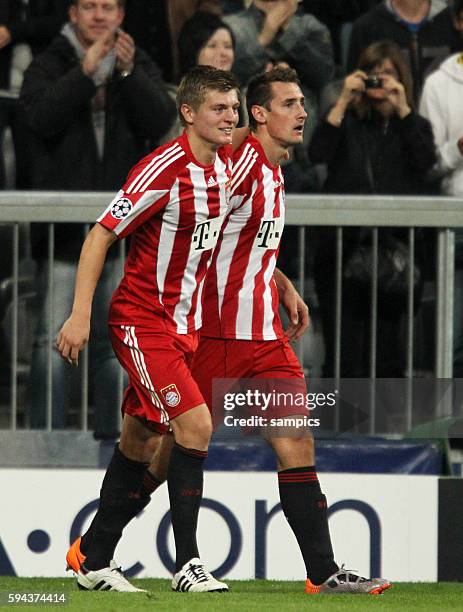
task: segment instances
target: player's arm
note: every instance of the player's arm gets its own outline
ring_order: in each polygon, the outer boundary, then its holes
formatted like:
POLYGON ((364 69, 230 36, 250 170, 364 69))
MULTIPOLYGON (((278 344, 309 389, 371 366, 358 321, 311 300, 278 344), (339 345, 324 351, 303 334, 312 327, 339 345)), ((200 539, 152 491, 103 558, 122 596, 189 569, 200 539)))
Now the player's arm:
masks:
POLYGON ((291 340, 298 340, 305 332, 309 326, 310 320, 308 307, 303 300, 287 276, 277 268, 275 268, 273 276, 278 292, 280 302, 288 315, 290 322, 288 327, 285 331, 287 337, 291 340))
POLYGON ((70 316, 63 325, 58 335, 56 345, 63 359, 76 366, 78 365, 78 354, 89 340, 91 311, 93 298, 97 284, 101 274, 109 247, 117 238, 114 233, 97 223, 88 234, 82 248, 77 271, 73 308, 70 316))
POLYGON ((250 127, 240 127, 238 128, 234 128, 232 134, 232 145, 233 151, 236 151, 241 145, 250 133, 250 127))

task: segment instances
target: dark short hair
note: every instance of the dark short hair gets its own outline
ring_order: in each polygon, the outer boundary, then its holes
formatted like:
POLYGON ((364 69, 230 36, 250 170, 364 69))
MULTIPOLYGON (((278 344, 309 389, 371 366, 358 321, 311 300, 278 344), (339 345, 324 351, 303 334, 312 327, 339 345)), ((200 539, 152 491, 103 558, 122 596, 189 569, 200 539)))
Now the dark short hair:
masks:
POLYGON ((224 29, 228 31, 231 37, 234 50, 235 48, 235 37, 230 27, 215 14, 205 11, 197 11, 192 17, 185 22, 180 32, 178 40, 179 64, 179 73, 180 77, 197 64, 198 55, 217 30, 224 29))
POLYGON ((272 83, 282 82, 283 83, 294 83, 301 87, 301 84, 296 71, 291 68, 276 67, 271 70, 256 75, 249 81, 246 94, 246 104, 248 116, 249 126, 253 131, 257 129, 257 123, 252 114, 252 107, 256 105, 265 107, 268 110, 270 110, 270 103, 274 96, 272 88, 272 83))
POLYGON ((234 89, 238 92, 239 88, 239 83, 231 72, 217 69, 210 66, 194 66, 182 79, 177 91, 176 101, 178 114, 182 125, 187 125, 181 112, 181 106, 186 103, 196 111, 202 104, 208 91, 228 92, 234 89))
MULTIPOLYGON (((120 8, 125 8, 126 0, 117 0, 117 3, 120 8)), ((77 6, 81 0, 70 0, 70 5, 73 5, 77 6)))

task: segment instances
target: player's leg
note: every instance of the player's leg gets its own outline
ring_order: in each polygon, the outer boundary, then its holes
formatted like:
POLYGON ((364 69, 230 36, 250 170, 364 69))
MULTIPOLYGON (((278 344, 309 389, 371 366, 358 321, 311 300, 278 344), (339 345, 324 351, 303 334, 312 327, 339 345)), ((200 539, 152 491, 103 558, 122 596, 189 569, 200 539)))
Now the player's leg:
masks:
MULTIPOLYGON (((205 571, 199 558, 196 542, 197 517, 202 496, 203 462, 206 455, 212 428, 210 414, 196 383, 191 376, 189 365, 197 345, 197 334, 180 335, 160 333, 145 329, 124 326, 120 329, 113 327, 113 344, 120 360, 129 373, 132 387, 136 393, 125 398, 123 409, 125 414, 142 418, 158 431, 166 431, 169 422, 175 438, 174 446, 170 442, 171 456, 169 463, 166 457, 151 465, 150 473, 160 481, 161 477, 159 465, 166 467, 168 462, 167 476, 171 506, 172 521, 177 549, 177 566, 187 574, 173 586, 179 590, 202 591, 228 590, 226 585, 218 582, 205 571)), ((144 440, 139 436, 129 436, 124 441, 123 449, 131 460, 143 461, 148 459, 144 454, 144 440)))
POLYGON ((167 480, 167 473, 172 449, 175 442, 172 430, 161 436, 161 439, 151 459, 148 469, 149 473, 159 482, 162 483, 167 480))
POLYGON ((126 580, 113 558, 115 549, 125 526, 146 507, 150 500, 150 494, 162 482, 148 471, 149 460, 160 445, 161 435, 149 429, 137 419, 129 415, 124 415, 120 444, 116 446, 104 478, 100 492, 100 498, 98 510, 87 532, 72 545, 67 556, 68 563, 76 570, 78 587, 87 590, 112 590, 130 592, 138 590, 126 580))
POLYGON ((216 386, 215 391, 218 398, 213 398, 213 380, 246 378, 248 370, 252 366, 253 341, 236 341, 218 338, 201 337, 191 363, 191 372, 211 413, 214 432, 222 424, 225 414, 223 403, 223 395, 234 386, 222 380, 221 384, 216 386))
POLYGON ((88 530, 72 544, 67 555, 68 568, 72 568, 77 574, 82 568, 93 571, 111 567, 115 549, 121 537, 123 529, 147 506, 151 499, 151 494, 167 479, 167 468, 174 437, 166 433, 161 438, 156 434, 144 439, 146 434, 138 439, 132 436, 128 439, 126 432, 131 429, 138 429, 141 424, 133 422, 133 418, 128 415, 124 419, 121 443, 115 447, 115 451, 105 476, 100 494, 100 503, 99 508, 88 530), (151 462, 146 461, 151 455, 151 462), (116 498, 119 492, 121 498, 116 498), (138 460, 132 457, 138 456, 138 460))
POLYGON ((306 435, 299 437, 281 437, 277 436, 268 438, 268 442, 276 454, 278 463, 278 481, 281 505, 286 518, 296 538, 304 560, 308 579, 314 584, 319 585, 338 570, 334 557, 328 525, 326 498, 321 489, 315 466, 315 462, 313 438, 306 435))
POLYGON ((172 583, 173 590, 196 592, 221 592, 229 590, 227 585, 216 580, 210 573, 205 570, 199 554, 196 537, 198 517, 203 491, 203 466, 212 432, 211 416, 207 406, 203 403, 179 415, 170 422, 175 438, 167 474, 172 524, 176 548, 176 560, 175 573, 172 583))
MULTIPOLYGON (((328 523, 327 501, 320 486, 315 465, 314 439, 310 431, 304 428, 289 427, 282 430, 266 432, 265 437, 277 456, 279 490, 282 509, 296 538, 304 560, 307 576, 306 593, 355 593, 378 594, 390 586, 389 581, 378 579, 366 579, 346 571, 335 563, 328 523)), ((278 378, 284 386, 281 390, 293 392, 294 396, 306 393, 304 377, 299 362, 288 342, 264 342, 256 349, 254 367, 258 374, 258 378, 272 379, 272 386, 278 386, 278 378)), ((293 417, 308 416, 304 408, 295 409, 292 405, 273 406, 275 412, 273 416, 286 417, 289 423, 294 422, 293 417)))
POLYGON ((323 593, 346 593, 379 594, 391 586, 388 580, 377 578, 365 578, 337 566, 334 559, 329 530, 326 498, 321 489, 315 467, 315 458, 313 438, 295 436, 287 438, 283 437, 272 437, 267 439, 276 454, 278 463, 278 477, 280 498, 283 511, 296 537, 303 557, 307 572, 306 593, 310 594, 323 593))
POLYGON ((212 430, 210 414, 204 403, 178 416, 171 424, 175 440, 171 455, 167 476, 173 529, 176 548, 176 573, 180 570, 186 562, 199 556, 196 538, 196 532, 199 509, 202 497, 203 485, 203 466, 207 451, 212 430))
MULTIPOLYGON (((167 432, 167 426, 160 421, 166 420, 161 401, 154 391, 144 357, 144 336, 141 332, 139 352, 135 354, 134 345, 138 340, 134 328, 128 329, 121 327, 111 329, 111 338, 115 352, 129 376, 130 383, 125 392, 122 410, 124 416, 120 444, 116 445, 114 453, 107 470, 100 493, 100 502, 99 507, 90 527, 84 535, 73 543, 67 555, 68 565, 78 574, 78 584, 85 588, 98 588, 97 573, 104 570, 111 577, 114 551, 124 528, 149 502, 151 493, 166 479, 167 457, 160 462, 161 467, 158 472, 149 467, 154 454, 170 453, 171 444, 160 444, 161 434, 167 432), (139 361, 143 359, 143 371, 139 361), (96 579, 90 584, 93 575, 96 579)), ((116 585, 116 590, 132 590, 120 588, 116 585)))
POLYGON ((115 447, 114 452, 105 475, 100 493, 100 505, 90 528, 82 537, 80 548, 86 558, 85 567, 89 570, 95 570, 109 566, 109 561, 113 559, 116 546, 120 539, 125 526, 146 507, 150 500, 150 495, 165 480, 165 475, 153 473, 148 468, 155 452, 161 449, 161 436, 149 429, 135 417, 128 415, 124 416, 120 442, 115 447))
MULTIPOLYGON (((316 471, 313 434, 306 428, 289 426, 265 428, 262 434, 277 455, 279 491, 282 509, 295 536, 305 563, 307 578, 317 585, 322 583, 339 569, 334 559, 328 524, 326 498, 321 490, 316 471)), ((265 379, 279 391, 287 393, 286 397, 306 396, 306 385, 302 370, 296 355, 287 341, 269 341, 256 344, 254 367, 254 371, 258 373, 254 378, 265 379)), ((294 417, 309 416, 308 409, 304 406, 293 406, 291 401, 271 407, 273 417, 286 418, 289 424, 294 417)))

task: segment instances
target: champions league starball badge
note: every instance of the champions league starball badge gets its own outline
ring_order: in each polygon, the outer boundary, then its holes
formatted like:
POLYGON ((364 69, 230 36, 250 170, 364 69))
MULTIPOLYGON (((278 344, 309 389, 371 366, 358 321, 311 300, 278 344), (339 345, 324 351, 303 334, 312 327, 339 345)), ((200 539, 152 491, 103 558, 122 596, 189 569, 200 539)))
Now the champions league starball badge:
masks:
POLYGON ((180 402, 181 397, 179 392, 175 384, 172 384, 165 387, 160 390, 163 397, 165 401, 169 407, 173 407, 177 406, 180 402))
POLYGON ((128 215, 132 208, 132 204, 130 200, 126 198, 119 198, 113 205, 111 209, 111 215, 115 218, 119 220, 124 218, 128 215))

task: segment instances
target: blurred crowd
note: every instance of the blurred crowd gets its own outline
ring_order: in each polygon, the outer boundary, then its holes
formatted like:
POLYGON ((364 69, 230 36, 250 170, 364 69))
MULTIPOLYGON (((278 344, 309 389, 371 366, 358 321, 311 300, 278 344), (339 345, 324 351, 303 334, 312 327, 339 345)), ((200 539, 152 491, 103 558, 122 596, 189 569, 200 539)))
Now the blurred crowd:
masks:
MULTIPOLYGON (((233 71, 241 83, 243 101, 250 76, 279 64, 298 70, 309 114, 304 144, 295 147, 283 168, 287 193, 431 195, 439 193, 463 197, 463 0, 139 0, 5 0, 0 3, 0 137, 3 144, 0 159, 0 189, 113 191, 119 188, 132 164, 159 144, 179 135, 181 129, 176 115, 175 92, 182 75, 196 64, 206 64, 233 71)), ((37 428, 45 427, 49 338, 54 338, 72 304, 72 286, 84 229, 74 224, 56 224, 54 238, 54 291, 48 292, 48 228, 33 223, 30 236, 31 252, 36 264, 37 293, 40 306, 30 373, 27 425, 37 428), (49 329, 49 309, 54 313, 53 329, 49 329)), ((341 361, 341 376, 369 376, 370 298, 351 280, 358 255, 371 245, 371 233, 356 227, 344 230, 341 361)), ((93 425, 97 439, 117 436, 116 392, 119 373, 106 333, 106 304, 121 275, 116 255, 106 265, 93 315, 90 392, 96 409, 93 425)), ((311 230, 307 248, 325 342, 324 376, 334 374, 336 245, 335 229, 311 230)), ((384 377, 404 377, 403 331, 407 300, 379 300, 376 375, 384 377)), ((457 231, 455 302, 455 377, 463 375, 463 234, 457 231)), ((67 427, 68 390, 76 373, 63 366, 57 354, 53 354, 53 428, 67 427)), ((415 261, 422 281, 433 277, 434 232, 421 230, 415 235, 415 261)), ((291 228, 287 228, 278 266, 295 278, 298 264, 291 228)), ((377 237, 380 247, 396 251, 408 242, 406 229, 381 229, 377 237)), ((7 257, 0 264, 0 281, 12 273, 7 257)), ((415 291, 415 316, 419 315, 423 282, 415 291)))

